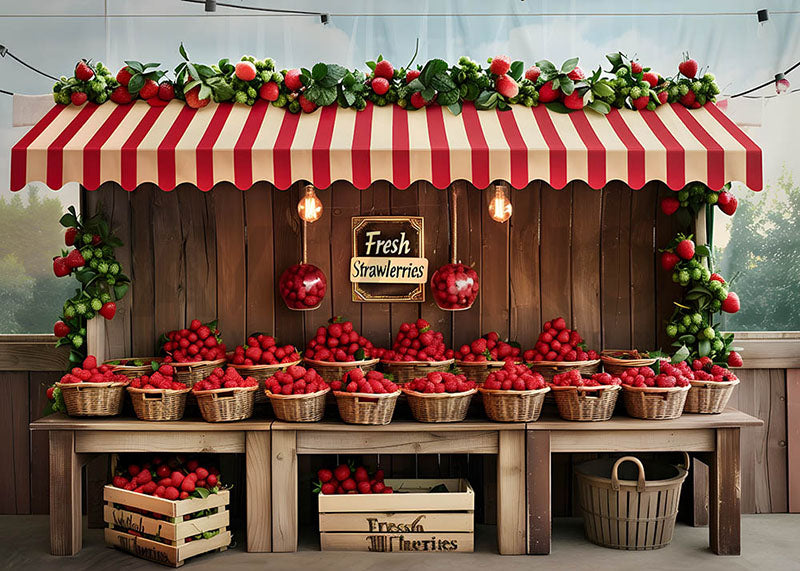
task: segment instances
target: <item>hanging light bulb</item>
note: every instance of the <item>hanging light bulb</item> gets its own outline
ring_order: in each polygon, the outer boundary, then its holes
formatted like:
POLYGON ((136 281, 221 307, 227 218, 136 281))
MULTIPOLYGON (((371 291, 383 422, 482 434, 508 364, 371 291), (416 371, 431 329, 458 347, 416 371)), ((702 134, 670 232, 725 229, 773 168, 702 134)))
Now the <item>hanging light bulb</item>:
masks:
POLYGON ((299 200, 297 208, 300 218, 309 223, 312 223, 316 221, 321 217, 323 206, 321 201, 316 194, 314 186, 308 183, 305 188, 304 196, 299 200))
POLYGON ((775 75, 775 89, 777 94, 781 94, 787 91, 790 87, 790 83, 788 79, 786 79, 783 73, 779 73, 775 75))
POLYGON ((500 184, 495 184, 495 193, 489 204, 489 213, 492 219, 498 222, 502 223, 506 221, 511 217, 513 208, 511 203, 506 194, 504 186, 500 184))

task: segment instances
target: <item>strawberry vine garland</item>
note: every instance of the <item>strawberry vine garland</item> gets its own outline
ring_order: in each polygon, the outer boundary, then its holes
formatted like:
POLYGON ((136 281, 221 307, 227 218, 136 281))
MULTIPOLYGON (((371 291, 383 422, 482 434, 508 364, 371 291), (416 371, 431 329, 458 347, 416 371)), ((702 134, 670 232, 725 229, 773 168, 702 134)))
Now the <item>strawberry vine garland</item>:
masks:
POLYGON ((313 112, 319 107, 337 104, 341 107, 363 110, 369 101, 378 106, 394 104, 411 111, 431 105, 446 107, 457 116, 465 102, 473 102, 478 109, 509 110, 512 105, 535 106, 541 103, 554 111, 566 113, 586 108, 602 114, 608 113, 612 107, 655 110, 661 104, 676 102, 692 109, 715 100, 720 91, 712 73, 701 73, 696 61, 685 56, 674 75, 663 76, 620 52, 606 55, 612 69, 605 72, 600 68, 587 76, 578 65, 578 58, 569 59, 559 66, 542 59, 526 69, 524 62, 501 55, 488 59, 485 67, 467 57, 461 57, 454 66, 439 58, 414 66, 417 52, 406 66, 397 68, 380 56, 374 61, 365 62, 370 71, 349 70, 339 64, 317 63, 310 68, 278 70, 273 60, 244 56, 236 64, 224 58, 215 65, 192 62, 181 43, 179 52, 183 60, 174 70, 174 80, 169 79, 158 63, 143 63, 131 60, 113 77, 106 66, 86 60, 79 61, 71 77, 62 76, 53 87, 55 103, 80 105, 88 101, 102 103, 108 100, 126 105, 139 97, 154 107, 162 107, 175 97, 193 108, 205 107, 211 100, 251 105, 261 100, 294 113, 313 112))
POLYGON ((715 205, 728 216, 733 216, 738 206, 738 199, 730 192, 731 184, 727 183, 720 191, 714 191, 702 183, 696 182, 688 185, 673 195, 662 198, 660 206, 663 213, 669 216, 676 214, 680 226, 688 227, 696 217, 702 208, 706 208, 709 216, 709 222, 713 222, 713 211, 710 207, 715 205))
POLYGON ((58 339, 56 346, 70 346, 69 361, 72 366, 81 363, 86 356, 86 322, 99 315, 108 320, 112 320, 116 312, 116 302, 128 292, 130 280, 123 272, 121 265, 114 255, 114 249, 123 245, 122 241, 111 233, 109 226, 99 207, 97 213, 87 219, 77 213, 71 205, 59 222, 66 228, 65 245, 73 248, 69 252, 62 250, 61 255, 53 258, 53 270, 57 277, 72 275, 79 283, 74 296, 65 302, 60 319, 54 325, 54 333, 58 339))

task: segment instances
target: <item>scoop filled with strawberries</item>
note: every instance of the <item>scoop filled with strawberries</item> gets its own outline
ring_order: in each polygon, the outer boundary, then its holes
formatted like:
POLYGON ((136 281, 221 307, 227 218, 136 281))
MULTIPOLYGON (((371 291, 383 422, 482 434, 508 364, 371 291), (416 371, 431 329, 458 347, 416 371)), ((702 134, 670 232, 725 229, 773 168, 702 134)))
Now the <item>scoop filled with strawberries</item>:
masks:
POLYGON ((394 491, 392 487, 385 484, 384 479, 384 471, 379 468, 371 476, 364 466, 354 467, 350 464, 341 464, 333 469, 324 468, 317 471, 318 481, 313 491, 324 495, 345 494, 390 494, 394 491))
POLYGON ((301 358, 296 348, 292 345, 278 345, 277 340, 271 336, 258 333, 248 337, 245 345, 240 345, 235 348, 230 360, 231 365, 244 366, 272 365, 285 364, 294 364, 299 362, 301 358))
POLYGON ((167 355, 164 359, 164 363, 182 363, 225 360, 226 348, 221 339, 219 331, 216 326, 216 320, 204 325, 199 319, 193 319, 188 328, 168 332, 162 336, 162 351, 167 355))
POLYGON ((174 501, 187 499, 191 497, 202 498, 219 492, 221 486, 219 470, 214 466, 202 463, 200 458, 194 458, 187 461, 178 456, 164 459, 160 456, 155 456, 144 462, 133 460, 123 468, 117 470, 112 480, 112 485, 118 488, 174 501))
POLYGON ((460 263, 451 263, 438 268, 431 278, 430 286, 436 303, 440 309, 453 311, 469 309, 477 297, 479 289, 478 273, 472 268, 460 263))
POLYGON ((320 305, 327 289, 327 280, 321 269, 311 264, 304 263, 291 266, 284 271, 279 280, 279 289, 282 299, 290 309, 304 311, 317 309, 320 305))
POLYGON ((598 353, 593 350, 586 351, 584 342, 578 331, 567 328, 566 321, 563 317, 558 317, 552 320, 545 322, 543 328, 533 349, 525 351, 523 355, 526 362, 560 362, 593 361, 599 359, 598 353))

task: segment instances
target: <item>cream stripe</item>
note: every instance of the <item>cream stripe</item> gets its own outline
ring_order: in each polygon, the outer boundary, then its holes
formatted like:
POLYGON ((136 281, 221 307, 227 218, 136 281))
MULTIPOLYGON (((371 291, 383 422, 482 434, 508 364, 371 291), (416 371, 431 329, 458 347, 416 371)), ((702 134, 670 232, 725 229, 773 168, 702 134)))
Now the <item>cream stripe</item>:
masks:
POLYGON ((176 185, 183 183, 197 184, 197 147, 218 107, 210 105, 197 110, 183 135, 176 145, 175 152, 176 185))
POLYGON ((321 114, 321 110, 319 109, 311 114, 301 113, 299 119, 297 127, 291 147, 291 177, 293 181, 302 180, 313 181, 312 150, 321 114))
MULTIPOLYGON (((145 102, 136 102, 101 148, 100 157, 100 181, 106 181, 111 180, 121 182, 121 148, 141 121, 150 108, 145 102)), ((179 108, 185 104, 181 101, 176 101, 169 105, 179 108)), ((142 167, 137 164, 137 170, 142 167)), ((106 104, 112 107, 113 104, 106 104)))
POLYGON ((572 121, 567 114, 559 113, 547 109, 548 113, 553 121, 554 126, 567 150, 566 153, 566 178, 567 182, 574 180, 588 181, 587 150, 576 129, 572 121))
POLYGON ((694 180, 706 181, 708 173, 707 164, 707 152, 705 148, 689 130, 676 114, 671 105, 662 105, 655 111, 668 130, 684 149, 685 155, 685 179, 687 183, 694 180))
MULTIPOLYGON (((214 183, 225 181, 234 182, 234 167, 233 150, 239 138, 251 108, 245 105, 234 104, 230 113, 227 118, 213 149, 213 171, 214 183)), ((259 163, 253 159, 253 171, 259 163)))
POLYGON ((724 150, 725 182, 732 181, 746 181, 746 149, 704 108, 692 112, 693 115, 703 127, 724 150))
POLYGON ((392 144, 393 105, 388 105, 381 107, 374 105, 371 135, 370 163, 372 180, 382 180, 393 181, 392 144))
POLYGON ((497 113, 493 111, 487 111, 485 112, 478 112, 478 116, 489 151, 489 183, 495 180, 510 181, 510 148, 503 133, 497 113))
POLYGON ((65 145, 63 155, 63 164, 62 181, 66 182, 83 180, 84 148, 87 143, 97 132, 114 109, 115 105, 101 105, 80 128, 73 138, 65 145))
MULTIPOLYGON (((47 149, 52 143, 64 130, 79 113, 82 107, 69 106, 67 109, 62 110, 59 114, 53 121, 29 146, 26 153, 26 181, 37 181, 46 182, 47 166, 47 149)), ((65 183, 69 180, 62 178, 65 183)))
POLYGON ((162 111, 140 144, 137 149, 137 167, 136 178, 137 186, 146 182, 158 183, 158 166, 157 151, 159 146, 176 120, 185 105, 179 104, 169 104, 162 111))
POLYGON ((627 181, 628 172, 627 148, 615 133, 606 116, 592 112, 586 112, 586 116, 589 123, 605 149, 606 181, 617 180, 627 181))
MULTIPOLYGON (((285 113, 284 109, 270 105, 267 109, 262 123, 253 144, 252 153, 252 165, 253 181, 267 180, 274 183, 274 163, 273 150, 285 113)), ((240 130, 245 126, 243 121, 240 130)))
POLYGON ((467 135, 462 115, 455 116, 447 108, 442 108, 443 122, 449 150, 450 174, 450 181, 462 179, 472 181, 472 162, 471 147, 467 135))
POLYGON ((408 118, 409 141, 410 159, 410 179, 412 182, 416 180, 425 180, 432 183, 432 170, 431 163, 430 142, 428 130, 426 112, 424 108, 416 111, 408 111, 408 118))
MULTIPOLYGON (((666 183, 666 150, 644 120, 639 112, 631 110, 619 110, 622 118, 634 136, 645 150, 645 181, 658 180, 666 183)), ((622 180, 628 180, 626 175, 622 180)))
POLYGON ((535 180, 540 179, 548 182, 550 178, 549 155, 549 150, 531 108, 514 106, 511 112, 513 113, 519 130, 527 148, 528 162, 528 176, 529 180, 535 180))
POLYGON ((346 180, 352 182, 352 154, 351 150, 354 130, 356 111, 352 109, 348 109, 338 108, 331 139, 330 150, 330 159, 331 181, 342 180, 346 180))

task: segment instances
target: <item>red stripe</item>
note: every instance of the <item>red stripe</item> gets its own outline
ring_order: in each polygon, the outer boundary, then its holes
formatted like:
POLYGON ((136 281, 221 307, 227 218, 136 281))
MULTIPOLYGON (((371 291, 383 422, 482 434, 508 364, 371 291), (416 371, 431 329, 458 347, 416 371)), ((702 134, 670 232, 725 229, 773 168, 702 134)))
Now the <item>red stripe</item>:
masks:
POLYGON ((713 103, 707 103, 704 107, 723 127, 732 136, 745 148, 746 154, 746 185, 751 189, 755 191, 760 191, 763 187, 762 156, 762 149, 751 139, 729 118, 713 103))
POLYGON ((124 144, 122 146, 120 152, 121 169, 120 178, 120 184, 125 190, 132 191, 137 187, 137 150, 139 145, 158 118, 165 107, 151 107, 146 113, 124 144))
MULTIPOLYGON (((273 148, 274 182, 275 186, 281 190, 287 189, 292 183, 291 168, 291 147, 298 125, 300 114, 294 114, 286 111, 273 148)), ((248 188, 240 186, 241 189, 248 188)))
MULTIPOLYGON (((240 190, 245 190, 251 187, 253 183, 252 168, 252 148, 262 124, 269 105, 269 101, 259 99, 251 108, 241 133, 234 147, 233 157, 234 161, 234 183, 240 190)), ((290 115, 287 110, 286 114, 290 115)))
POLYGON ((410 146, 408 128, 408 111, 396 105, 393 106, 392 129, 392 151, 393 183, 396 188, 401 189, 407 188, 410 184, 410 146))
POLYGON ((97 109, 99 106, 93 103, 86 103, 85 107, 77 114, 69 124, 53 141, 48 147, 47 152, 46 185, 52 189, 60 189, 63 185, 63 148, 74 136, 97 109))
POLYGON ((666 183, 673 190, 681 190, 685 185, 685 150, 670 132, 657 115, 655 111, 641 110, 641 115, 651 130, 665 148, 666 150, 666 183))
POLYGON ((372 120, 374 107, 372 103, 368 102, 366 108, 362 111, 356 113, 351 151, 352 171, 353 185, 360 190, 366 189, 372 183, 371 176, 370 152, 372 120))
POLYGON ((103 124, 85 146, 83 153, 83 186, 89 190, 95 190, 100 186, 101 182, 100 178, 101 166, 101 148, 113 133, 127 114, 133 107, 133 105, 116 105, 103 124))
POLYGON ((643 187, 645 183, 645 152, 644 148, 631 131, 618 109, 612 107, 610 112, 606 116, 612 128, 627 149, 627 167, 628 173, 626 182, 632 189, 639 189, 643 187))
POLYGON ((21 190, 27 183, 27 149, 35 139, 39 137, 42 133, 67 106, 65 105, 57 104, 41 119, 12 147, 11 156, 10 189, 13 191, 21 190))
POLYGON ((451 183, 450 172, 450 164, 449 147, 446 135, 443 118, 443 109, 438 105, 431 105, 426 108, 426 114, 431 151, 432 184, 439 189, 444 189, 451 183))
POLYGON ((529 182, 528 173, 527 148, 518 126, 513 112, 507 112, 496 110, 500 125, 510 149, 510 182, 515 188, 520 189, 526 186, 529 182))
POLYGON ((713 190, 717 190, 721 189, 725 182, 724 148, 708 133, 685 106, 677 103, 672 103, 672 108, 680 119, 698 141, 706 148, 707 154, 707 179, 706 184, 713 190))
POLYGON ((312 169, 313 183, 315 187, 323 189, 331 185, 330 162, 330 148, 332 137, 338 106, 334 105, 323 107, 320 113, 320 117, 312 148, 312 169))
POLYGON ((467 136, 471 149, 472 177, 472 184, 478 188, 482 189, 488 187, 490 182, 489 177, 489 148, 484 135, 477 110, 472 102, 465 102, 462 109, 462 116, 467 136))
POLYGON ((548 182, 553 188, 560 189, 566 185, 567 181, 567 176, 566 169, 567 165, 566 154, 566 147, 557 132, 546 108, 540 105, 531 108, 540 130, 548 147, 549 154, 550 179, 548 182))
POLYGON ((197 183, 198 188, 203 191, 208 191, 214 186, 213 170, 213 148, 222 130, 233 107, 232 103, 220 103, 215 112, 196 148, 196 161, 197 183))
POLYGON ((157 148, 157 168, 159 188, 164 191, 170 191, 176 187, 176 147, 191 122, 197 111, 197 109, 187 106, 183 106, 180 111, 174 122, 157 148))
POLYGON ((606 150, 602 143, 596 134, 586 116, 586 111, 581 111, 570 113, 569 116, 574 125, 579 136, 587 149, 587 181, 590 187, 594 189, 599 189, 603 187, 607 181, 606 174, 606 150))

